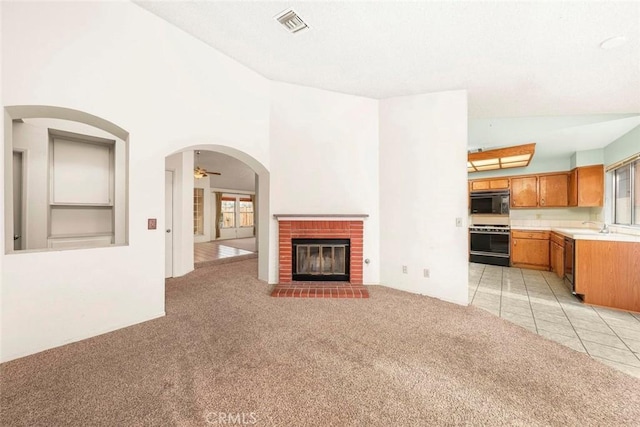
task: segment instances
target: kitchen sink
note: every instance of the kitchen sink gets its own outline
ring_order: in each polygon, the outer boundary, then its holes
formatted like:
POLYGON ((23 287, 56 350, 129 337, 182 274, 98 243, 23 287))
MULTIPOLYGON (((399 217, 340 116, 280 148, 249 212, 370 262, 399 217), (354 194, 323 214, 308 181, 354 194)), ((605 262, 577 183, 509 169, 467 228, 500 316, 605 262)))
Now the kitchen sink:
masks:
POLYGON ((606 233, 600 233, 599 230, 594 229, 580 228, 559 228, 558 230, 562 232, 564 232, 568 234, 579 235, 591 235, 608 234, 606 233))

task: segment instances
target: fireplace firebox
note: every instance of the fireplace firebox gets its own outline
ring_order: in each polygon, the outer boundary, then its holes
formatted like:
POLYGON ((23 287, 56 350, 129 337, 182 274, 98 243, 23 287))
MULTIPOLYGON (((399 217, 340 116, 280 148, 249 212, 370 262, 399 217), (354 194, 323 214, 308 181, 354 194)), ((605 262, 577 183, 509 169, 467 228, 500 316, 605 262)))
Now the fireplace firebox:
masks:
POLYGON ((350 239, 292 239, 293 252, 292 255, 292 279, 296 281, 349 281, 350 277, 350 239))

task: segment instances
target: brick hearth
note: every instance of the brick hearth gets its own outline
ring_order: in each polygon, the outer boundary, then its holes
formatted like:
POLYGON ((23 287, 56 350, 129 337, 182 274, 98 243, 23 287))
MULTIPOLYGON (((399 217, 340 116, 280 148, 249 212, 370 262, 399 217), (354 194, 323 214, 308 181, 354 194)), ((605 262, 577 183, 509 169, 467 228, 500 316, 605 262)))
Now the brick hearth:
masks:
POLYGON ((276 285, 271 293, 272 297, 291 297, 314 298, 369 298, 369 293, 365 286, 358 284, 353 284, 346 282, 294 282, 292 283, 276 285))
POLYGON ((271 296, 290 297, 369 298, 369 293, 363 285, 363 220, 289 220, 279 219, 279 283, 272 292, 271 296), (314 238, 339 239, 350 239, 350 263, 349 282, 295 282, 292 278, 292 239, 306 239, 314 238))

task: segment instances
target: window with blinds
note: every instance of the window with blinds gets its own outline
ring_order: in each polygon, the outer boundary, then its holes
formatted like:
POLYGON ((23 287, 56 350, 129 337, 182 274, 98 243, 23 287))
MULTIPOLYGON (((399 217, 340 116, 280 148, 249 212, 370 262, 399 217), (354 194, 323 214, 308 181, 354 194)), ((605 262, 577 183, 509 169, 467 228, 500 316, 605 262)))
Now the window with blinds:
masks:
POLYGON ((640 153, 616 164, 610 166, 606 169, 613 174, 613 223, 621 225, 640 225, 640 153))

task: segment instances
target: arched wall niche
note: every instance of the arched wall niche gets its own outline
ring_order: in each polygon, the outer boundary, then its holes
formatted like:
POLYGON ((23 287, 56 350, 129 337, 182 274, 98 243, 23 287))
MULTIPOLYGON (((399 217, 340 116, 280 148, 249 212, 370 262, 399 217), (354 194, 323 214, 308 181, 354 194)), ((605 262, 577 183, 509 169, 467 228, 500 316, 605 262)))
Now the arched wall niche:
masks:
POLYGON ((128 191, 129 133, 112 122, 86 112, 57 106, 33 105, 5 106, 4 124, 5 138, 5 197, 4 201, 5 233, 5 254, 15 254, 38 251, 77 249, 128 245, 128 191))

